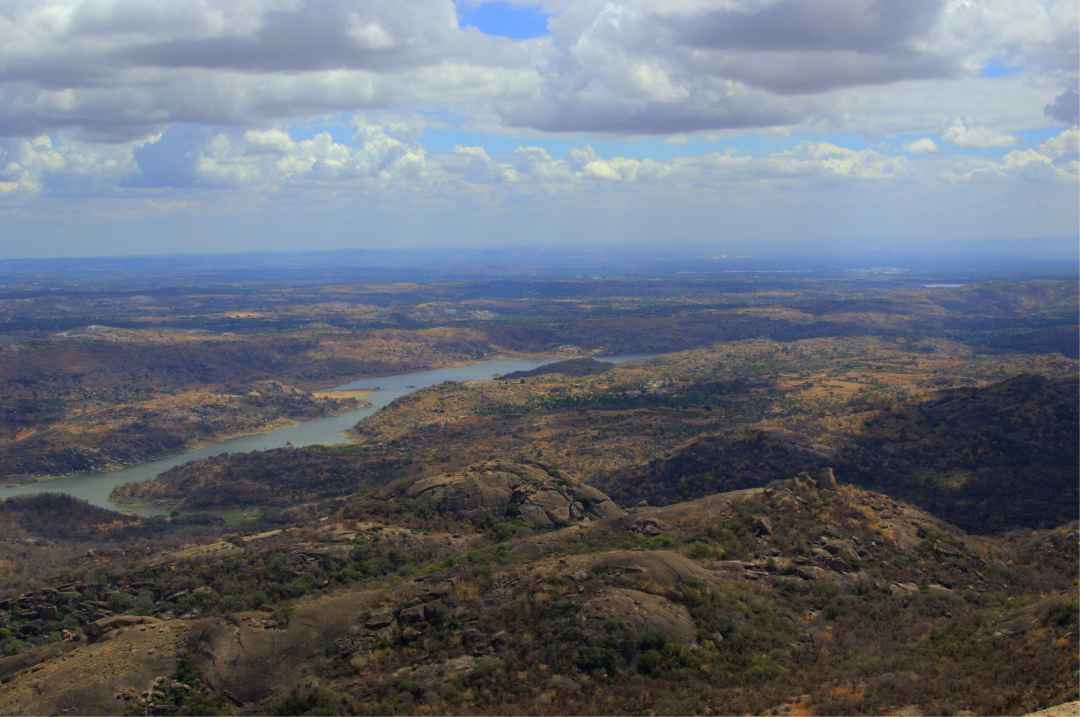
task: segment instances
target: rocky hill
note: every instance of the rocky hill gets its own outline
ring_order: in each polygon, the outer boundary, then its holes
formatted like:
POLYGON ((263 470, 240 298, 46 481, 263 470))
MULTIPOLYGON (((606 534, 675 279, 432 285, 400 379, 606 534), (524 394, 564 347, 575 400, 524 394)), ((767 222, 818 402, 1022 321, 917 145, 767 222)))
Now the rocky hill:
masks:
POLYGON ((940 516, 977 531, 1002 531, 1017 527, 1050 527, 1075 518, 1077 471, 1077 364, 1069 360, 1010 356, 972 361, 964 349, 948 344, 912 345, 872 340, 816 340, 785 345, 769 342, 726 344, 584 376, 544 373, 515 381, 448 382, 402 397, 356 428, 356 446, 282 451, 216 458, 176 468, 152 482, 120 488, 119 498, 156 501, 187 509, 291 504, 323 498, 341 497, 370 486, 457 473, 497 456, 516 463, 538 462, 597 487, 624 508, 644 502, 660 505, 760 485, 781 476, 833 464, 848 481, 913 501, 940 516))
POLYGON ((494 460, 471 466, 457 473, 438 475, 401 483, 379 493, 379 499, 401 504, 427 508, 478 524, 518 521, 526 526, 538 528, 557 527, 619 515, 623 512, 607 495, 557 470, 535 463, 516 463, 494 460))
MULTIPOLYGON (((1024 540, 973 537, 897 499, 837 483, 831 470, 763 486, 655 508, 582 514, 583 520, 526 521, 519 531, 470 530, 468 520, 452 534, 433 527, 398 528, 364 513, 379 495, 349 499, 327 515, 267 533, 237 534, 216 546, 175 552, 105 580, 118 607, 127 595, 146 595, 142 617, 81 615, 91 586, 14 601, 13 605, 50 605, 73 623, 73 637, 58 648, 47 642, 10 666, 0 700, 2 713, 134 711, 162 714, 232 710, 243 713, 776 713, 855 714, 1023 713, 1076 698, 1076 569, 1045 569, 1024 540)), ((456 514, 494 507, 494 516, 519 525, 521 515, 506 514, 502 486, 528 484, 534 490, 572 490, 543 468, 494 462, 434 481, 385 488, 456 514)), ((1059 547, 1076 558, 1075 534, 1059 547)), ((18 611, 6 623, 22 625, 18 611)), ((1058 539, 1042 533, 1035 542, 1058 539)))

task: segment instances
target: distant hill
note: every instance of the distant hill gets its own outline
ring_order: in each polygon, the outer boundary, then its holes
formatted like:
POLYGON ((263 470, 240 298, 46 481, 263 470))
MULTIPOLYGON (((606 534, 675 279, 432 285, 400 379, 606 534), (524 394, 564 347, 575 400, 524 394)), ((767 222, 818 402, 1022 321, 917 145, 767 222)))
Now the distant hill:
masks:
POLYGON ((97 539, 114 529, 138 523, 138 518, 97 507, 87 502, 67 495, 55 493, 44 493, 32 496, 17 496, 0 501, 0 525, 9 526, 5 532, 9 538, 13 528, 30 536, 55 540, 84 540, 97 539))
POLYGON ((349 448, 314 446, 301 449, 286 448, 267 451, 220 455, 173 468, 151 481, 123 485, 114 490, 113 497, 122 500, 155 503, 192 510, 256 506, 287 507, 318 499, 348 495, 362 488, 380 484, 400 475, 407 465, 398 459, 386 459, 349 448))
POLYGON ((840 444, 834 452, 812 445, 807 437, 792 431, 742 430, 699 436, 648 462, 596 475, 588 481, 625 507, 643 502, 659 506, 716 493, 764 485, 777 477, 835 464, 842 479, 910 501, 934 514, 974 533, 1000 532, 1018 528, 1050 528, 1078 519, 1078 381, 1025 374, 984 387, 942 391, 932 400, 896 407, 870 419, 862 431, 840 444))
POLYGON ((606 372, 614 368, 616 364, 597 360, 592 358, 576 358, 544 365, 531 370, 512 372, 499 377, 499 380, 516 380, 539 376, 555 374, 569 376, 587 376, 606 372))
POLYGON ((1025 374, 986 387, 950 390, 929 401, 886 412, 868 422, 865 433, 843 454, 839 467, 846 479, 902 497, 962 527, 975 532, 994 532, 1020 527, 1052 527, 1077 518, 1078 494, 1078 381, 1025 374))
POLYGON ((629 506, 644 502, 651 505, 664 505, 703 497, 715 493, 761 486, 780 477, 818 468, 828 463, 829 458, 807 444, 799 435, 786 431, 767 431, 747 429, 721 434, 712 434, 696 438, 652 461, 597 476, 589 482, 606 492, 621 505, 629 506))

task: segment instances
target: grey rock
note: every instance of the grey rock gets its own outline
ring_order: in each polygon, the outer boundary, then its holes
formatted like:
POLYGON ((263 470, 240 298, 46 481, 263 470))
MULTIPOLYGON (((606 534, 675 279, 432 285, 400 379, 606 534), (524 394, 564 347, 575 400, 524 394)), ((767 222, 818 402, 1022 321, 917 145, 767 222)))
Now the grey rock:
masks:
POLYGON ((364 624, 368 629, 375 630, 382 629, 393 624, 395 619, 391 610, 380 610, 371 615, 364 624))
POLYGON ((753 519, 752 530, 756 536, 771 536, 773 533, 773 528, 769 519, 765 516, 758 516, 753 519))

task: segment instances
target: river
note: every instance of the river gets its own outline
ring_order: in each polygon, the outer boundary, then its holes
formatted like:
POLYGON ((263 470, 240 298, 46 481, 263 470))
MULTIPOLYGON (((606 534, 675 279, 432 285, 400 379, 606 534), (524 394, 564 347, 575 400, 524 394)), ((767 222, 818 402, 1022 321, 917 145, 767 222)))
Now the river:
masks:
MULTIPOLYGON (((109 496, 115 487, 129 483, 147 481, 176 466, 221 454, 268 450, 287 446, 329 445, 347 443, 346 432, 359 422, 393 401, 414 391, 447 381, 465 381, 487 379, 515 371, 529 370, 562 359, 554 358, 532 359, 500 358, 461 366, 356 380, 332 389, 341 391, 375 389, 368 398, 370 405, 334 416, 318 418, 279 428, 269 432, 236 438, 196 448, 161 459, 110 472, 82 473, 18 485, 0 485, 0 498, 49 492, 67 494, 108 509, 132 513, 143 512, 128 506, 121 506, 112 502, 109 496)), ((601 359, 616 363, 648 359, 651 355, 623 355, 601 359)))

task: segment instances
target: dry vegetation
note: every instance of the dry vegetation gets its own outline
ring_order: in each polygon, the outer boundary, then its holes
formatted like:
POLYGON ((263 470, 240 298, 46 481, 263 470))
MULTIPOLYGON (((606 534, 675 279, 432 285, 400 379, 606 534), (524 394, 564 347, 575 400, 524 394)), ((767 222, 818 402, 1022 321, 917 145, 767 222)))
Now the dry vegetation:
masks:
POLYGON ((9 474, 94 446, 101 461, 135 460, 171 445, 335 410, 332 401, 362 398, 323 392, 343 379, 446 365, 508 351, 681 351, 615 368, 581 359, 492 381, 444 384, 410 394, 356 428, 354 444, 224 456, 182 466, 147 484, 126 486, 118 496, 165 503, 172 513, 148 519, 120 515, 52 495, 0 502, 0 712, 135 714, 689 714, 1018 714, 1077 699, 1077 433, 1076 286, 1068 281, 939 289, 872 287, 799 280, 774 286, 716 282, 515 282, 231 288, 142 295, 0 299, 0 319, 57 322, 97 312, 124 329, 31 329, 0 349, 0 455, 9 474))

